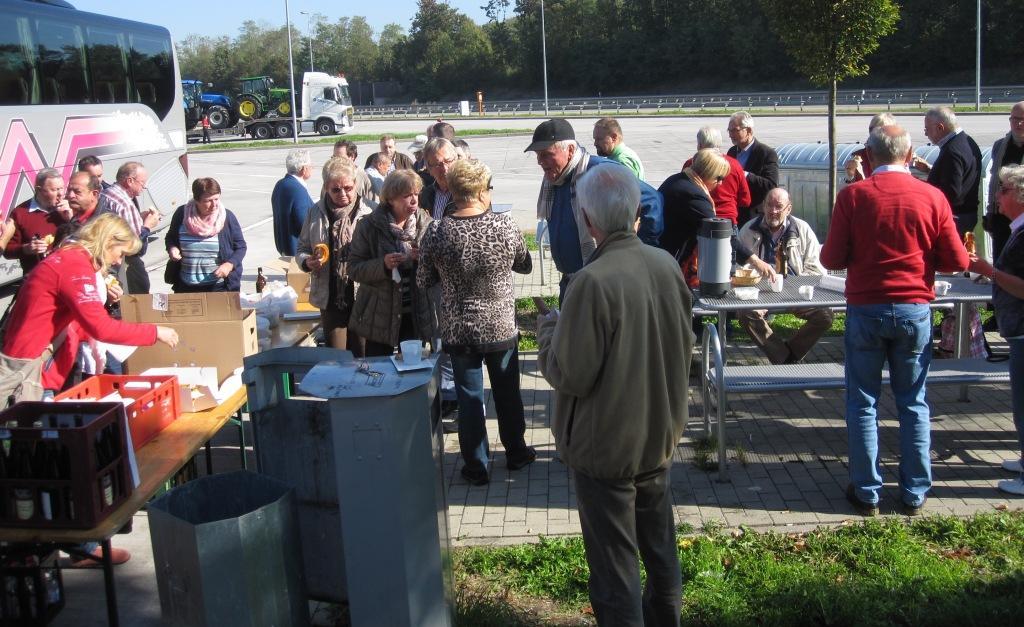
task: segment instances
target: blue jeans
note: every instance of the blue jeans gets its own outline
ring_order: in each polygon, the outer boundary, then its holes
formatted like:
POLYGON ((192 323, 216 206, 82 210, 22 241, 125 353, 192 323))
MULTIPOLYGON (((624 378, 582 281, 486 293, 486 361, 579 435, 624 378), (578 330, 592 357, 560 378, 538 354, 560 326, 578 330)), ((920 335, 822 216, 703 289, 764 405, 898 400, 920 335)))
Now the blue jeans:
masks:
POLYGON ((485 422, 485 406, 482 365, 486 364, 498 420, 499 436, 508 458, 522 457, 526 453, 524 409, 520 392, 520 376, 517 346, 503 351, 451 355, 459 414, 458 425, 458 435, 461 453, 467 468, 475 471, 486 470, 490 455, 485 422))
POLYGON ((1024 338, 1007 340, 1010 350, 1009 368, 1011 387, 1012 410, 1014 422, 1016 429, 1019 447, 1019 452, 1022 464, 1024 464, 1024 338))
POLYGON ((899 475, 902 501, 911 506, 921 505, 931 485, 929 408, 925 399, 925 383, 931 359, 931 312, 926 304, 848 305, 845 336, 846 364, 846 417, 848 430, 850 479, 858 498, 865 503, 877 504, 883 484, 878 465, 878 430, 877 403, 880 395, 883 365, 888 361, 891 386, 898 412, 900 441, 899 475))

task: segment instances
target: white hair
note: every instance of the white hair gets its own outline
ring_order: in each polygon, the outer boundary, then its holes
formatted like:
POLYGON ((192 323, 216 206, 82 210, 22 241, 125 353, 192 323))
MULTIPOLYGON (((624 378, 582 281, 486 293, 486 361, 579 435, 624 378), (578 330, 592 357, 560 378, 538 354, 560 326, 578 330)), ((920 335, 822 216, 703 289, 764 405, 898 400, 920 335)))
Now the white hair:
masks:
POLYGON ((697 146, 698 150, 706 148, 719 148, 722 143, 722 137, 719 130, 710 126, 704 126, 697 131, 697 146))
POLYGON ((311 157, 308 150, 304 149, 292 149, 287 154, 285 161, 286 169, 287 173, 295 175, 299 175, 303 168, 312 165, 311 157))
POLYGON ((577 195, 581 206, 592 226, 606 234, 622 231, 632 231, 640 202, 641 192, 638 180, 634 173, 626 167, 616 163, 602 163, 587 170, 577 184, 577 195))
POLYGON ((876 128, 872 130, 866 143, 867 148, 871 154, 872 162, 881 165, 897 163, 906 157, 912 146, 911 138, 909 132, 897 125, 890 125, 876 128))
POLYGON ((948 131, 953 131, 959 128, 956 116, 951 108, 944 106, 940 106, 927 110, 926 117, 938 122, 942 124, 948 131))
POLYGON ((742 128, 748 128, 752 130, 754 129, 754 118, 746 111, 738 111, 730 116, 730 120, 736 121, 742 128))

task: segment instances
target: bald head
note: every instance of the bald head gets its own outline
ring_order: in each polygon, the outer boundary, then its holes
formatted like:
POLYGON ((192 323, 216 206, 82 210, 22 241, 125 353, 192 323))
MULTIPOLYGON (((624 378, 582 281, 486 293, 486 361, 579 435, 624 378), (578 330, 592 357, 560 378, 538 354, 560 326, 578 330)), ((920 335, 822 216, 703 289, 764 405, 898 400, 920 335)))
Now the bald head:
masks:
POLYGON ((903 165, 907 163, 912 149, 911 139, 909 133, 899 125, 886 125, 875 129, 871 132, 866 143, 869 159, 874 168, 886 165, 903 165))
POLYGON ((783 228, 792 210, 792 206, 790 196, 786 190, 782 188, 774 188, 766 194, 763 206, 764 220, 765 224, 773 231, 777 231, 783 228))

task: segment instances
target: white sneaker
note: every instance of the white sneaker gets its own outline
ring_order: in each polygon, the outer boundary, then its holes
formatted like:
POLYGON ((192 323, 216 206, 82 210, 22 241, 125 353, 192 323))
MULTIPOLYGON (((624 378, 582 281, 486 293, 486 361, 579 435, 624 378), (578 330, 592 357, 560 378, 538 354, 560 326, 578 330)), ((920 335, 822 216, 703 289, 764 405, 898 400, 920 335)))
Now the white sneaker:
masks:
POLYGON ((1016 495, 1024 496, 1024 479, 1020 478, 1010 480, 1003 480, 998 483, 998 489, 1005 492, 1016 495))
POLYGON ((1014 460, 1004 460, 1001 465, 1002 469, 1009 472, 1018 473, 1024 473, 1024 468, 1022 468, 1021 462, 1018 458, 1014 460))

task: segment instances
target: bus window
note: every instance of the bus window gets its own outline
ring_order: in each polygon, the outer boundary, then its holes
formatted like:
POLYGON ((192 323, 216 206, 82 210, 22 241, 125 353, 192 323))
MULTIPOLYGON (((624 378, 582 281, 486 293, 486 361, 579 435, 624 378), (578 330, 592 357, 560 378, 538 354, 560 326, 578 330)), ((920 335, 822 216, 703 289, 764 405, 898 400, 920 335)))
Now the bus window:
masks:
POLYGON ((41 79, 41 100, 43 104, 74 104, 90 102, 85 76, 84 48, 80 28, 76 26, 38 18, 35 24, 35 42, 38 50, 41 79))
POLYGON ((23 105, 32 103, 32 63, 30 59, 31 51, 24 45, 20 32, 26 25, 26 20, 17 18, 0 20, 0 105, 23 105))
POLYGON ((124 51, 123 36, 116 32, 92 27, 87 28, 88 45, 87 52, 92 83, 93 103, 122 103, 133 102, 129 97, 125 56, 124 51))
POLYGON ((166 38, 159 38, 133 34, 131 38, 130 64, 134 83, 134 95, 137 101, 152 108, 159 118, 164 119, 172 108, 175 101, 175 77, 173 57, 170 40, 166 38))

